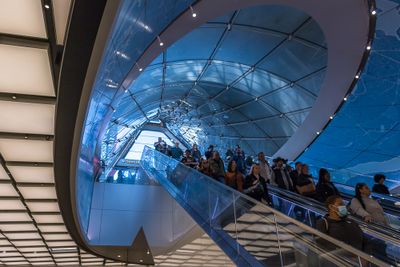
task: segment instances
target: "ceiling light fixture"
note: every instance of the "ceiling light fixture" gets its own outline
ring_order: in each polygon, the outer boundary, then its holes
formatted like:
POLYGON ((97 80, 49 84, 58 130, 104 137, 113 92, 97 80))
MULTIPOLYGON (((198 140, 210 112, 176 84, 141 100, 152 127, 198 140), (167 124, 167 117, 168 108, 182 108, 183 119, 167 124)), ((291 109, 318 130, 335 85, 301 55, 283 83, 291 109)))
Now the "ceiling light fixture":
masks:
POLYGON ((366 48, 367 50, 371 50, 371 46, 369 44, 366 48))
POLYGON ((330 116, 330 120, 332 120, 334 117, 335 116, 330 116))
POLYGON ((43 6, 47 9, 49 9, 51 7, 47 4, 46 4, 43 6))
POLYGON ((158 35, 157 38, 159 42, 159 43, 160 46, 164 46, 164 43, 162 42, 160 37, 158 35))
POLYGON ((359 79, 359 75, 358 74, 354 77, 357 79, 359 79))
POLYGON ((191 14, 192 12, 192 17, 195 18, 197 17, 197 14, 194 10, 192 6, 190 6, 191 14))
POLYGON ((15 96, 14 94, 12 97, 13 100, 16 100, 17 98, 16 94, 15 96))
POLYGON ((138 63, 136 63, 137 69, 138 67, 139 72, 142 72, 143 70, 144 69, 140 67, 138 63))
POLYGON ((377 11, 376 13, 376 10, 372 10, 371 13, 372 15, 376 15, 377 11))
POLYGON ((316 134, 319 135, 320 133, 321 132, 317 131, 316 134))
POLYGON ((343 97, 345 98, 342 100, 347 101, 347 97, 343 97))

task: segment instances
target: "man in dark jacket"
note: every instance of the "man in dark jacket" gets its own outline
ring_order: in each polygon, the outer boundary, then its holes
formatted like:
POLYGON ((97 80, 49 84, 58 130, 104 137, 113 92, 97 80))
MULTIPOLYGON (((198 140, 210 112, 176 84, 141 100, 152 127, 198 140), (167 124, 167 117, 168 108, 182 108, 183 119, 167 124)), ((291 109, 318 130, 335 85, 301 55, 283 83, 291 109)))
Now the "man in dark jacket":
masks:
POLYGON ((224 178, 225 172, 224 163, 223 161, 220 157, 220 155, 218 151, 214 151, 213 153, 213 157, 209 160, 209 164, 212 177, 217 180, 223 183, 224 183, 224 178))
MULTIPOLYGON (((341 197, 337 195, 334 195, 327 198, 326 203, 325 203, 328 210, 328 214, 324 217, 317 221, 316 228, 320 231, 334 238, 350 245, 357 249, 362 250, 363 248, 363 233, 358 224, 351 220, 347 218, 347 207, 345 206, 341 197)), ((321 245, 323 245, 328 249, 333 245, 327 242, 327 244, 323 244, 321 243, 326 243, 320 240, 321 245)), ((335 247, 330 249, 339 249, 335 247)))
POLYGON ((381 194, 385 194, 389 195, 390 193, 390 192, 387 186, 383 184, 386 178, 385 175, 381 174, 376 174, 374 177, 375 184, 372 189, 373 192, 381 194))
POLYGON ((280 188, 291 191, 294 191, 294 186, 289 174, 287 170, 284 166, 284 164, 285 160, 283 158, 279 157, 275 159, 274 158, 275 167, 273 168, 272 177, 272 184, 275 184, 280 188))

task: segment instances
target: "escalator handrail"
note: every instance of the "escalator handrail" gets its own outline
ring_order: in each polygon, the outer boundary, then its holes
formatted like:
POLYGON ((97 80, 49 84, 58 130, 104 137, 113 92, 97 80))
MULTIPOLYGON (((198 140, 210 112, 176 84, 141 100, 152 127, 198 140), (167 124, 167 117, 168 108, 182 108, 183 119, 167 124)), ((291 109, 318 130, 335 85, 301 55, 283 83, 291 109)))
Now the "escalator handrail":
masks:
MULTIPOLYGON (((289 199, 294 202, 298 205, 304 208, 309 209, 315 212, 323 214, 327 212, 327 210, 324 205, 314 199, 302 197, 295 193, 282 189, 275 187, 277 186, 269 185, 269 189, 274 193, 289 199), (304 206, 300 205, 301 202, 304 206)), ((381 225, 373 223, 366 223, 358 217, 351 215, 349 217, 356 222, 364 229, 372 233, 378 234, 384 241, 389 241, 396 244, 400 246, 400 233, 394 229, 381 225)))
MULTIPOLYGON (((149 149, 153 153, 166 158, 171 161, 175 161, 182 167, 186 168, 191 171, 199 173, 198 175, 210 182, 215 184, 217 187, 221 187, 225 190, 238 195, 251 203, 255 205, 260 205, 267 210, 272 213, 276 216, 281 218, 295 225, 301 229, 315 236, 328 241, 338 247, 342 248, 347 251, 367 261, 380 266, 392 266, 372 256, 367 254, 362 251, 358 250, 347 244, 321 232, 282 213, 268 206, 263 203, 256 200, 226 185, 194 169, 189 167, 178 161, 148 146, 145 146, 142 156, 143 154, 144 156, 149 149)), ((258 215, 263 216, 262 213, 258 215)))

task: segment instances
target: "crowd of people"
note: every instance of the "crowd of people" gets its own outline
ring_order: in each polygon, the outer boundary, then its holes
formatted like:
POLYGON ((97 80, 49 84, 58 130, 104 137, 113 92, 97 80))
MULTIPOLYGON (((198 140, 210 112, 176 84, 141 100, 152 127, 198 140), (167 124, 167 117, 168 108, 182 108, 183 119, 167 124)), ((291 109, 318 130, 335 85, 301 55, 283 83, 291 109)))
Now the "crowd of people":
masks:
MULTIPOLYGON (((183 152, 179 147, 178 141, 172 149, 160 144, 164 142, 160 140, 154 145, 157 150, 170 156, 188 166, 196 169, 202 173, 213 178, 218 181, 255 199, 271 204, 271 199, 268 193, 268 185, 273 185, 281 189, 288 190, 326 204, 328 213, 317 221, 316 226, 318 230, 362 250, 363 238, 362 232, 358 225, 346 216, 350 213, 361 218, 367 223, 371 222, 387 226, 389 223, 379 202, 371 197, 371 191, 366 183, 358 183, 355 188, 355 197, 345 206, 339 191, 331 180, 330 172, 324 168, 319 169, 318 181, 315 185, 314 179, 309 171, 309 166, 301 162, 296 162, 294 168, 287 164, 287 160, 280 157, 275 158, 271 167, 263 152, 258 153, 256 161, 247 156, 238 144, 235 149, 227 149, 224 160, 213 145, 209 146, 203 157, 196 144, 183 152), (225 161, 228 163, 225 169, 225 161)), ((375 184, 372 191, 382 194, 390 194, 389 190, 384 184, 385 176, 377 173, 374 178, 375 184)))

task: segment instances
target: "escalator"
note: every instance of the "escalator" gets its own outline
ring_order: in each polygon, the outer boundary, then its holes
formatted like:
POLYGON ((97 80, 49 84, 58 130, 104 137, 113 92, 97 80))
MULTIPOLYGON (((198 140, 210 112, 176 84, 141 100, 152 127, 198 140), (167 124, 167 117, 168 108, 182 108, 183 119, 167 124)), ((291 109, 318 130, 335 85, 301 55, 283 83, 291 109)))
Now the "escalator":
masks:
POLYGON ((196 222, 231 259, 237 266, 391 266, 373 256, 368 255, 317 231, 311 227, 285 214, 291 207, 281 200, 275 202, 286 208, 285 212, 281 212, 264 204, 254 200, 194 170, 189 168, 165 155, 146 147, 142 155, 141 168, 158 181, 166 190, 188 213, 196 222))

